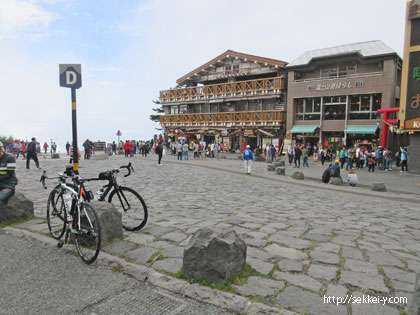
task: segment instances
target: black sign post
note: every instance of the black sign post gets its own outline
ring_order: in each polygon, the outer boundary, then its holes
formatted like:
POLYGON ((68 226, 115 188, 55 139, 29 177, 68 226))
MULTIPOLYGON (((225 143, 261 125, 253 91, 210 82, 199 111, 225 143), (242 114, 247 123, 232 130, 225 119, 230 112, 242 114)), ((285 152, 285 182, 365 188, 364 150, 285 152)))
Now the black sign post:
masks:
POLYGON ((76 89, 80 88, 82 84, 81 77, 81 64, 60 64, 59 69, 60 87, 67 87, 71 88, 72 115, 72 124, 73 146, 73 170, 75 174, 78 174, 78 166, 79 162, 78 157, 77 126, 77 115, 76 108, 77 110, 76 101, 76 89))

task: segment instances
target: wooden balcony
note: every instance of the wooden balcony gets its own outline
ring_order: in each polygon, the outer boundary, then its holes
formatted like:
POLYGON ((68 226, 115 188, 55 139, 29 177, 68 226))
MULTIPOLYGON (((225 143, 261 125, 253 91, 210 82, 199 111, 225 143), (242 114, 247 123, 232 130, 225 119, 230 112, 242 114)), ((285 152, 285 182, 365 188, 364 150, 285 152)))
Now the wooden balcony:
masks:
POLYGON ((285 89, 285 82, 284 78, 278 77, 273 78, 227 83, 201 86, 175 89, 160 91, 160 99, 161 103, 179 102, 186 101, 205 100, 213 98, 222 98, 243 96, 260 95, 281 93, 279 92, 285 89))
POLYGON ((284 111, 246 111, 242 112, 229 112, 207 113, 184 114, 162 115, 160 117, 160 124, 164 127, 188 127, 225 126, 225 127, 234 126, 261 125, 278 125, 284 121, 284 111))

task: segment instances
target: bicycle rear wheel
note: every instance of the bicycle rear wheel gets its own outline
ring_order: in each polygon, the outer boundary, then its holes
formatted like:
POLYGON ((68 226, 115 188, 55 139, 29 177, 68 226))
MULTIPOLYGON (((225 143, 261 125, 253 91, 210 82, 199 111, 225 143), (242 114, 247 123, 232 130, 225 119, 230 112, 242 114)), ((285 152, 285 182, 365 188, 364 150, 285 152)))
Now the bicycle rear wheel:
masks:
POLYGON ((78 226, 79 220, 77 211, 75 211, 73 226, 75 232, 72 231, 73 235, 74 242, 78 253, 81 258, 86 264, 90 264, 94 262, 97 258, 100 250, 101 242, 101 232, 99 223, 99 219, 95 209, 91 204, 84 202, 80 204, 80 226, 78 226))
POLYGON ((51 192, 48 198, 47 209, 47 221, 50 234, 53 238, 59 240, 63 235, 65 231, 67 220, 67 215, 64 201, 63 197, 63 193, 60 192, 60 185, 57 185, 51 192))
POLYGON ((122 218, 123 228, 128 231, 135 231, 139 230, 144 227, 147 221, 148 215, 147 207, 144 201, 140 195, 134 190, 130 188, 126 187, 119 187, 118 191, 114 189, 111 193, 109 197, 108 202, 112 203, 118 211, 122 214, 122 218))

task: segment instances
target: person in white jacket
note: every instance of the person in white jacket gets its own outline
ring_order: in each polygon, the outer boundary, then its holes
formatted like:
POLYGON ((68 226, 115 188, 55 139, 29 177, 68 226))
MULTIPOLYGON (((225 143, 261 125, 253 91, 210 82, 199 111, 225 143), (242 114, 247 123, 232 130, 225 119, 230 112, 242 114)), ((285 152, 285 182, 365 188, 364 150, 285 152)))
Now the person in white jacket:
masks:
POLYGON ((350 186, 355 187, 358 182, 358 179, 357 174, 356 174, 354 169, 350 169, 348 174, 347 181, 350 186))

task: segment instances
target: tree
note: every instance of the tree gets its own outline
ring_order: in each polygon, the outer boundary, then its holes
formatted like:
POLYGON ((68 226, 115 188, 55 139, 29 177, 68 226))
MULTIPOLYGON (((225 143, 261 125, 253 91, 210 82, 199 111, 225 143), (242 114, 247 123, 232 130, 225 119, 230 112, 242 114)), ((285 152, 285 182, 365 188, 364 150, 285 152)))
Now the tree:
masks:
MULTIPOLYGON (((161 114, 165 112, 162 106, 156 108, 152 108, 152 110, 157 114, 154 114, 150 115, 150 120, 151 120, 158 123, 160 122, 160 118, 161 114)), ((158 101, 151 101, 154 103, 159 105, 162 104, 158 101)), ((160 128, 155 128, 155 129, 159 130, 163 130, 160 128)))

